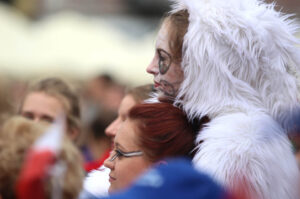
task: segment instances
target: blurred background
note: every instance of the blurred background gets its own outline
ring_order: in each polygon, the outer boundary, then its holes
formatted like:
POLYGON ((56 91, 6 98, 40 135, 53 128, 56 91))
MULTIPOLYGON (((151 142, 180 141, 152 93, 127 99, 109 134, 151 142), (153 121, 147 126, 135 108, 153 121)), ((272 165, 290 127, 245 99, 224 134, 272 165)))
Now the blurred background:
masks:
POLYGON ((154 54, 155 37, 163 13, 169 9, 169 4, 167 0, 0 0, 0 120, 11 115, 19 112, 23 100, 26 96, 28 86, 33 82, 48 77, 58 77, 68 82, 77 93, 80 98, 81 118, 81 133, 77 143, 84 155, 85 162, 88 169, 97 168, 110 149, 111 140, 105 137, 104 130, 117 116, 118 108, 127 88, 152 82, 152 76, 146 73, 146 67, 154 54))
POLYGON ((5 97, 0 98, 2 113, 11 110, 16 111, 28 85, 32 80, 55 76, 67 80, 78 89, 80 96, 91 96, 95 99, 113 103, 104 106, 111 107, 116 111, 124 93, 125 88, 152 82, 152 77, 146 73, 146 67, 154 54, 155 36, 163 13, 169 9, 169 4, 167 0, 0 0, 0 95, 5 97))
MULTIPOLYGON (((96 75, 103 73, 109 74, 123 83, 134 85, 151 82, 151 76, 146 74, 145 69, 151 58, 154 51, 155 36, 163 13, 169 9, 169 2, 165 0, 0 0, 0 70, 1 76, 23 79, 28 79, 36 76, 51 75, 58 75, 81 80, 85 80, 96 75)), ((283 7, 283 12, 300 14, 300 0, 278 0, 278 5, 283 7)))
POLYGON ((138 84, 150 82, 151 76, 146 74, 145 69, 152 56, 156 29, 163 12, 168 10, 168 2, 164 0, 45 0, 4 0, 0 5, 0 73, 20 78, 29 78, 36 76, 57 74, 78 79, 85 79, 104 72, 110 74, 126 84, 138 84))
MULTIPOLYGON (((81 99, 82 117, 82 123, 86 128, 82 143, 87 143, 92 154, 94 160, 101 156, 98 142, 103 139, 104 130, 109 123, 116 117, 118 108, 127 87, 131 87, 152 82, 152 76, 146 73, 146 68, 154 54, 155 39, 163 13, 170 9, 170 2, 166 0, 0 0, 0 113, 16 113, 24 95, 29 82, 33 80, 51 76, 60 77, 70 82, 78 92, 81 99)), ((300 19, 300 0, 277 0, 278 8, 286 13, 296 13, 295 18, 300 19)))
MULTIPOLYGON (((155 38, 163 13, 170 9, 170 1, 166 0, 0 0, 0 93, 9 104, 3 108, 9 109, 11 104, 16 105, 26 89, 29 80, 52 76, 62 77, 69 80, 83 92, 91 92, 103 88, 95 83, 100 76, 107 77, 121 87, 126 88, 152 82, 152 76, 147 74, 145 70, 154 53, 155 38)), ((296 13, 296 18, 300 18, 300 0, 277 0, 278 8, 287 13, 296 13)), ((119 103, 115 103, 116 108, 119 103)), ((118 91, 123 89, 114 89, 118 91)))
MULTIPOLYGON (((84 80, 103 73, 108 74, 125 84, 136 85, 152 82, 152 77, 146 74, 145 69, 153 54, 154 50, 155 36, 163 13, 169 9, 169 2, 165 0, 0 0, 0 70, 1 76, 21 79, 29 79, 33 77, 56 75, 80 80, 84 80)), ((300 14, 300 0, 278 0, 278 5, 283 7, 284 12, 300 14)))

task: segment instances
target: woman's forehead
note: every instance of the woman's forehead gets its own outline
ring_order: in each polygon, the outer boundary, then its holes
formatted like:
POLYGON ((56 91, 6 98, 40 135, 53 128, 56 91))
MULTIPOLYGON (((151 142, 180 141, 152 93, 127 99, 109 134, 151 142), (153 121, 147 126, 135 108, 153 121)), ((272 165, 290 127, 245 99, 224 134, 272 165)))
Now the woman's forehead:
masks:
POLYGON ((116 135, 115 139, 115 143, 117 143, 123 147, 124 149, 131 150, 136 150, 137 146, 136 142, 138 134, 135 132, 136 130, 135 122, 129 121, 131 120, 126 119, 121 125, 119 130, 116 135))
POLYGON ((169 44, 168 37, 168 26, 163 23, 158 33, 156 43, 156 48, 160 48, 168 52, 170 52, 168 42, 169 44))

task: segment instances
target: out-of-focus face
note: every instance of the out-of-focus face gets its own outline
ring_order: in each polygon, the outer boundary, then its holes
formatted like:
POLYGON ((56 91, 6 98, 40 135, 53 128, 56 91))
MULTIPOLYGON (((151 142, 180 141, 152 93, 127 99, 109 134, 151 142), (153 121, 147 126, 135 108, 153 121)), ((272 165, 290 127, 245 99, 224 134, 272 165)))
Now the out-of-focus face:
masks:
POLYGON ((42 92, 31 92, 26 96, 21 109, 21 115, 26 118, 30 119, 37 122, 42 121, 52 123, 60 114, 64 113, 64 107, 62 103, 56 98, 52 96, 42 92))
POLYGON ((114 150, 111 155, 103 164, 110 169, 109 180, 111 184, 108 192, 114 192, 126 188, 132 184, 137 178, 139 176, 148 168, 153 164, 146 159, 144 154, 138 154, 130 157, 126 157, 121 154, 129 154, 133 152, 142 153, 141 148, 137 144, 138 135, 136 132, 136 126, 135 128, 136 123, 131 121, 127 119, 122 124, 120 128, 115 137, 114 143, 114 150))
POLYGON ((151 62, 147 68, 147 72, 154 75, 154 83, 156 88, 161 92, 160 99, 173 99, 177 94, 180 86, 183 80, 183 72, 180 63, 176 62, 172 55, 169 47, 168 32, 168 23, 163 23, 163 24, 159 32, 157 37, 155 54, 151 62))
POLYGON ((105 130, 106 135, 112 138, 112 142, 114 138, 122 123, 123 122, 124 122, 127 117, 129 111, 135 104, 136 106, 136 102, 134 99, 131 95, 126 95, 121 102, 118 112, 118 116, 105 130))

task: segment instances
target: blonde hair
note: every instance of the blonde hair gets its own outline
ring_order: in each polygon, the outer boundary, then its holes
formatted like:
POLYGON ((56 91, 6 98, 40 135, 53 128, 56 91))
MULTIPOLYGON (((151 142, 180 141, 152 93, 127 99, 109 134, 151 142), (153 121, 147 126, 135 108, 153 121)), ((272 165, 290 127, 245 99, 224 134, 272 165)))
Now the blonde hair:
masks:
POLYGON ((74 89, 66 82, 59 78, 54 77, 50 78, 43 79, 30 85, 28 90, 26 94, 20 107, 20 112, 19 110, 20 113, 25 99, 27 95, 33 92, 41 92, 54 97, 58 99, 61 102, 65 109, 67 120, 68 129, 70 129, 74 128, 80 132, 80 115, 79 98, 74 89))
MULTIPOLYGON (((41 123, 36 123, 27 119, 17 116, 9 119, 5 122, 0 131, 0 196, 6 199, 15 199, 16 197, 14 190, 16 182, 20 173, 21 168, 26 156, 27 152, 36 139, 40 137, 47 129, 48 125, 41 123)), ((64 175, 64 179, 59 186, 61 187, 62 193, 62 199, 73 199, 77 197, 81 189, 84 175, 81 162, 82 160, 78 150, 69 139, 65 138, 62 144, 62 148, 57 160, 59 161, 63 161, 66 167, 64 175)), ((51 193, 53 185, 53 178, 51 175, 45 182, 44 187, 48 198, 51 198, 51 193)))
POLYGON ((162 25, 166 25, 166 26, 168 30, 168 43, 171 53, 172 59, 176 62, 181 62, 182 60, 182 56, 184 35, 186 34, 188 27, 189 23, 188 18, 189 18, 189 14, 187 10, 186 9, 173 13, 168 13, 164 19, 162 25))

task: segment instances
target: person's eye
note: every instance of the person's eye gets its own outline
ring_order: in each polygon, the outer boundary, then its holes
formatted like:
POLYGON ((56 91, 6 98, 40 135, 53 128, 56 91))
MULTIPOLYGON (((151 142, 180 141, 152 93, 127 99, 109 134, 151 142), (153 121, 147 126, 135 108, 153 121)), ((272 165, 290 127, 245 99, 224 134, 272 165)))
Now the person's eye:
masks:
POLYGON ((116 148, 115 152, 117 155, 117 157, 122 158, 124 156, 122 151, 121 151, 117 149, 116 148))
POLYGON ((20 114, 25 118, 32 120, 34 119, 34 115, 32 113, 28 112, 25 112, 20 114))
POLYGON ((47 115, 43 116, 42 116, 41 120, 46 122, 49 123, 53 123, 54 122, 54 118, 53 118, 49 116, 45 116, 47 115))
POLYGON ((169 68, 169 64, 170 63, 166 62, 166 60, 162 58, 163 59, 160 59, 158 64, 159 66, 159 70, 161 74, 165 74, 168 70, 169 68))
POLYGON ((169 67, 171 63, 171 59, 169 55, 165 52, 161 50, 159 50, 158 53, 159 57, 158 64, 159 68, 159 72, 162 74, 165 74, 169 69, 169 67))
POLYGON ((159 56, 159 61, 163 62, 167 59, 166 58, 160 55, 159 56))

